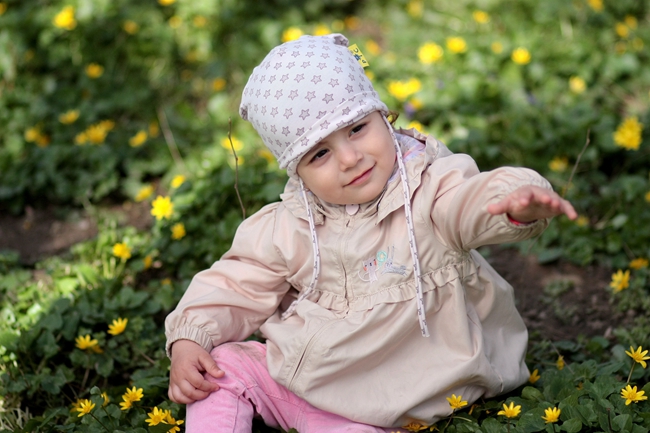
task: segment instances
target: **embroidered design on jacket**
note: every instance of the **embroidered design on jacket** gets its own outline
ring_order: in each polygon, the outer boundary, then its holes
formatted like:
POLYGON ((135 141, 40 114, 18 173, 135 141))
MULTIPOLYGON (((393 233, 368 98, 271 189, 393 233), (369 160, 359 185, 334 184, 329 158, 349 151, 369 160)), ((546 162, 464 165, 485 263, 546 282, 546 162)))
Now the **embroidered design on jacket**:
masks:
POLYGON ((363 266, 364 274, 361 274, 361 271, 359 271, 359 276, 363 281, 370 282, 377 281, 377 277, 376 273, 377 267, 377 261, 375 257, 363 260, 363 266))
MULTIPOLYGON (((406 274, 406 265, 400 265, 398 266, 393 264, 393 259, 394 257, 395 247, 393 246, 389 248, 389 253, 387 258, 384 264, 384 267, 381 272, 382 274, 389 273, 396 273, 405 276, 406 274)), ((379 251, 382 252, 384 251, 379 251)))
POLYGON ((394 273, 406 276, 406 265, 397 265, 393 262, 395 251, 395 246, 388 247, 388 252, 381 250, 373 257, 363 260, 362 264, 363 270, 358 272, 359 278, 365 282, 373 282, 378 280, 378 272, 382 275, 389 273, 394 273))

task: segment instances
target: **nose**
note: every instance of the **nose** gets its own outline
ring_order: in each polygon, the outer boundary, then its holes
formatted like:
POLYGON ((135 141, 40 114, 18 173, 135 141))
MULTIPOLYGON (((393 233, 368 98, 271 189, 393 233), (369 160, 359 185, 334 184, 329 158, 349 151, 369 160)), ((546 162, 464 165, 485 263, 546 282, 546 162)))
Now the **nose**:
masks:
POLYGON ((355 167, 359 161, 363 158, 363 154, 358 150, 354 144, 347 143, 337 149, 337 157, 342 171, 350 168, 355 167))

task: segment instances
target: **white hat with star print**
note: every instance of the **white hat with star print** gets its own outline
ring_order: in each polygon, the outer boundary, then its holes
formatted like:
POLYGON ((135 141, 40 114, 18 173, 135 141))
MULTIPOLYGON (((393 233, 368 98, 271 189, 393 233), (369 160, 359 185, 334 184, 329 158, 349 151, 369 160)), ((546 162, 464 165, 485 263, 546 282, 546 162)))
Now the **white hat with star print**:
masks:
POLYGON ((265 144, 277 159, 280 167, 287 169, 288 176, 297 177, 296 167, 302 156, 323 139, 336 130, 349 125, 377 110, 387 114, 389 109, 379 98, 370 81, 366 76, 362 67, 348 48, 348 39, 339 33, 323 36, 304 36, 296 40, 275 47, 253 71, 243 92, 240 108, 240 117, 251 122, 265 144))

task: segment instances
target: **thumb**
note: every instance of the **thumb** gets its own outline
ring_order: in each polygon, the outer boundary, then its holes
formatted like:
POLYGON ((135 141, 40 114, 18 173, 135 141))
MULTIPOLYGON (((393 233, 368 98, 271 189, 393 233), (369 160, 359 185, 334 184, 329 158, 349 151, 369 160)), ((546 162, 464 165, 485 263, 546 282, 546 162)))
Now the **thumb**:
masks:
POLYGON ((205 355, 199 358, 199 362, 204 371, 212 376, 217 378, 221 377, 225 374, 218 366, 215 360, 206 352, 205 355))

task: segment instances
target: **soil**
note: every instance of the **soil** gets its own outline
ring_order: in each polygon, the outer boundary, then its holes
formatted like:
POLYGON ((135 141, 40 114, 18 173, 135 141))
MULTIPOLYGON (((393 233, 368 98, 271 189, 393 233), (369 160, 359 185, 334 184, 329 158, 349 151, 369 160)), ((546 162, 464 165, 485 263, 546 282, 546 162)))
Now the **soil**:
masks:
MULTIPOLYGON (((553 341, 574 340, 580 335, 612 337, 612 330, 624 322, 625 318, 610 305, 606 289, 611 278, 611 270, 596 266, 581 267, 562 261, 542 265, 532 256, 524 256, 516 250, 497 247, 489 247, 481 250, 493 267, 514 286, 518 309, 531 332, 537 332, 540 337, 553 341)), ((37 210, 28 208, 25 215, 18 217, 0 214, 0 251, 11 250, 18 252, 23 263, 30 265, 45 257, 66 252, 72 244, 97 236, 97 225, 93 218, 82 212, 69 212, 65 218, 58 217, 53 209, 37 210)), ((146 229, 152 223, 147 206, 138 204, 128 203, 122 206, 114 206, 106 211, 114 213, 120 223, 134 226, 139 229, 146 229)))

